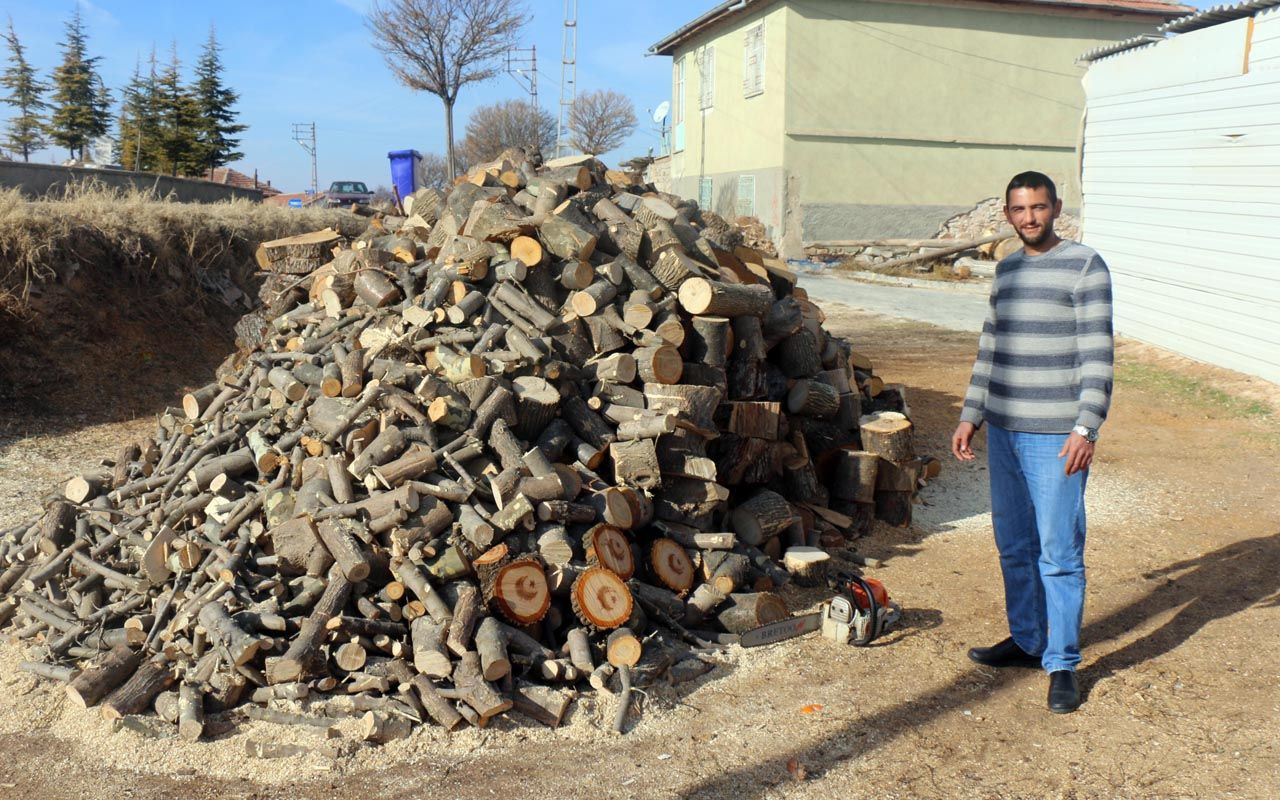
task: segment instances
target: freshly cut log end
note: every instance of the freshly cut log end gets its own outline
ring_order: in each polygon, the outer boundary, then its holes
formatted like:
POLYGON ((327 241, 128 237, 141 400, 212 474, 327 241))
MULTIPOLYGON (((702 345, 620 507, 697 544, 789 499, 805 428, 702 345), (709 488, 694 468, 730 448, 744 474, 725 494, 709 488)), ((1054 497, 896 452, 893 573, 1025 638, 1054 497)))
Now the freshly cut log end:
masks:
POLYGON ((602 524, 594 527, 583 536, 583 542, 588 562, 594 566, 598 566, 614 573, 624 580, 628 580, 633 576, 635 569, 635 559, 628 539, 622 531, 614 527, 602 524))
POLYGON ((573 583, 570 593, 572 609, 580 621, 594 628, 604 630, 617 628, 629 620, 633 609, 633 599, 630 591, 623 580, 610 570, 599 567, 593 567, 584 571, 573 583))
POLYGON ((535 238, 528 236, 517 236, 510 244, 510 252, 511 256, 529 268, 536 267, 542 262, 544 255, 541 243, 535 238))
POLYGON ((656 539, 650 549, 650 566, 654 575, 663 585, 682 596, 692 589, 696 578, 694 565, 683 547, 673 540, 666 538, 656 539))
POLYGON ((608 636, 606 642, 606 658, 609 664, 615 667, 634 667, 639 661, 643 653, 643 646, 641 640, 628 628, 619 628, 608 636))
POLYGON ((764 317, 769 311, 774 301, 774 295, 769 287, 761 285, 723 284, 694 276, 680 285, 678 295, 681 306, 691 314, 732 317, 745 316, 764 317))
POLYGON ((831 556, 820 548, 803 546, 791 547, 784 553, 783 564, 796 583, 801 586, 812 587, 825 585, 826 578, 831 556))
POLYGON ((684 362, 677 349, 669 344, 653 347, 638 348, 634 354, 638 374, 646 383, 667 384, 677 384, 683 372, 684 362))
POLYGON ((912 459, 915 455, 911 423, 903 414, 896 412, 881 412, 863 417, 860 421, 860 426, 864 449, 892 462, 900 462, 912 459))
POLYGON ((494 570, 486 582, 484 596, 488 605, 511 622, 523 625, 539 622, 546 614, 550 606, 550 594, 543 566, 536 558, 526 557, 512 560, 494 570))

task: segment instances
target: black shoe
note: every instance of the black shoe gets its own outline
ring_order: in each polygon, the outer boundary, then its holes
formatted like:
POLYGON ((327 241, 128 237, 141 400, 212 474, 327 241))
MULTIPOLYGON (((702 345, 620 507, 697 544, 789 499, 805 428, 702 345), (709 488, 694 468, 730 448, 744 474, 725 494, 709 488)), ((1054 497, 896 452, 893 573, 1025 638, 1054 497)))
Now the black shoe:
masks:
POLYGON ((1050 711, 1059 714, 1071 713, 1081 705, 1081 699, 1078 683, 1074 670, 1058 670, 1050 673, 1050 678, 1047 703, 1050 711))
POLYGON ((968 657, 975 662, 996 668, 1011 667, 1039 668, 1041 664, 1040 656, 1028 653, 1016 644, 1011 636, 993 646, 981 648, 971 648, 968 652, 968 657))

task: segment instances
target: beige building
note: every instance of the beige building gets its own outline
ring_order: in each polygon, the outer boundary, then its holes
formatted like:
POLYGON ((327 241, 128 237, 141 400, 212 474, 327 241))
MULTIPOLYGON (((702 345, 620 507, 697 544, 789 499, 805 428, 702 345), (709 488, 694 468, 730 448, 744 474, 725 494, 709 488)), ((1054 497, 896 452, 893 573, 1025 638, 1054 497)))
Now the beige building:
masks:
POLYGON ((759 216, 788 257, 802 255, 802 243, 895 236, 930 236, 947 217, 999 192, 1010 175, 1029 168, 1045 171, 1058 180, 1068 207, 1079 205, 1080 190, 1077 151, 1084 105, 1079 54, 1107 43, 1153 32, 1162 24, 1194 9, 1161 0, 734 0, 722 3, 650 47, 651 54, 673 57, 670 177, 672 190, 728 216, 759 216))

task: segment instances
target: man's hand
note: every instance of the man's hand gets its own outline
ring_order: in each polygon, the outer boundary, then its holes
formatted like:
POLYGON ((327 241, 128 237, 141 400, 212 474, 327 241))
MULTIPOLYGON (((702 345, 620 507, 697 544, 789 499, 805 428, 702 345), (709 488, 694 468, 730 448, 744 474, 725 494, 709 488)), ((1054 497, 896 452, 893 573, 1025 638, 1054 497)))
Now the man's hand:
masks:
POLYGON ((1069 476, 1086 469, 1090 466, 1094 454, 1095 444, 1090 442, 1078 433, 1072 432, 1068 437, 1062 449, 1058 455, 1059 458, 1066 457, 1065 474, 1069 476))
POLYGON ((953 454, 959 461, 971 461, 975 459, 975 455, 971 447, 971 442, 977 428, 973 423, 965 421, 960 423, 953 435, 951 444, 953 454))

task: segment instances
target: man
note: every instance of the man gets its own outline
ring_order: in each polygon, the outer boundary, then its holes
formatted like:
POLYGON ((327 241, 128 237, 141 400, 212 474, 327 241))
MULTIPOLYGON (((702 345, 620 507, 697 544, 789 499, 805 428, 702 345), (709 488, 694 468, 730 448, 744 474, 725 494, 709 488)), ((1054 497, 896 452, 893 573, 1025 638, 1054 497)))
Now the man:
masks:
POLYGON ((1075 670, 1080 661, 1079 640, 1084 600, 1085 486, 1099 430, 1107 414, 1112 386, 1113 347, 1110 275, 1098 253, 1078 243, 1061 239, 1053 230, 1062 206, 1052 179, 1036 171, 1016 175, 1006 189, 1005 216, 1023 242, 1023 249, 998 263, 976 361, 952 445, 953 454, 961 461, 973 461, 972 439, 977 429, 986 421, 993 525, 1003 576, 1010 637, 993 646, 972 648, 967 655, 976 662, 993 667, 1040 666, 1049 674, 1048 708, 1055 713, 1070 713, 1081 704, 1075 670))

